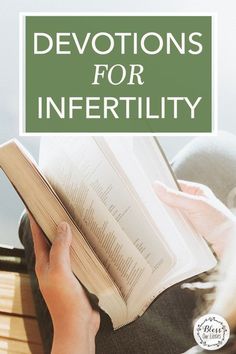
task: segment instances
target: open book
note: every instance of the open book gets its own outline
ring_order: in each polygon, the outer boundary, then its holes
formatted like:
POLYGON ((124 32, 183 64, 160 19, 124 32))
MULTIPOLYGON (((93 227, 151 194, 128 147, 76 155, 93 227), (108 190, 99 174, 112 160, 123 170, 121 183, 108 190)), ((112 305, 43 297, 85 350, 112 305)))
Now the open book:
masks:
POLYGON ((43 137, 41 141, 39 169, 31 157, 15 139, 0 146, 0 165, 49 240, 53 241, 57 225, 64 220, 69 223, 73 234, 73 240, 71 250, 71 259, 73 272, 90 293, 95 294, 99 300, 99 305, 111 318, 115 329, 129 323, 142 314, 157 296, 167 288, 183 280, 215 267, 216 259, 201 236, 196 233, 191 225, 180 212, 163 204, 153 192, 153 181, 158 180, 173 188, 178 188, 172 172, 157 141, 152 137, 63 137, 43 137))

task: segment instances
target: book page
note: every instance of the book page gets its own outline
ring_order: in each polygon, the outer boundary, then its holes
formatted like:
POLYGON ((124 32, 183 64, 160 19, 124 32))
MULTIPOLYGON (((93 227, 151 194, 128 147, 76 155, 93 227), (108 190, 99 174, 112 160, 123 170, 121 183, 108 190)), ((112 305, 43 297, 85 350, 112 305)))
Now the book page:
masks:
POLYGON ((142 314, 143 312, 158 295, 168 287, 180 281, 210 269, 215 265, 215 259, 212 253, 206 244, 199 235, 191 229, 190 224, 188 228, 185 219, 175 209, 166 207, 159 199, 156 195, 153 189, 153 184, 155 180, 159 180, 169 185, 173 188, 177 188, 175 181, 163 156, 159 148, 151 137, 109 137, 96 137, 103 150, 113 162, 114 167, 118 172, 144 209, 144 213, 149 214, 150 222, 154 224, 175 255, 175 261, 170 270, 165 276, 161 278, 154 272, 146 287, 146 298, 140 297, 136 299, 135 304, 136 308, 132 305, 131 310, 134 314, 138 311, 142 314))
MULTIPOLYGON (((119 198, 126 195, 126 191, 119 186, 119 180, 97 145, 92 138, 61 138, 44 138, 41 145, 40 160, 40 166, 44 174, 63 202, 96 253, 118 286, 125 300, 134 292, 139 292, 153 272, 148 262, 149 258, 156 270, 162 270, 165 262, 165 255, 163 246, 157 251, 155 259, 153 254, 148 254, 141 242, 138 243, 138 236, 135 245, 127 236, 127 229, 121 221, 131 217, 133 206, 131 200, 127 199, 123 200, 119 198)), ((135 235, 139 229, 134 225, 132 231, 135 235)))
MULTIPOLYGON (((187 218, 180 211, 161 202, 162 205, 174 223, 177 229, 181 234, 181 236, 185 245, 191 254, 192 262, 199 273, 207 270, 215 266, 216 260, 206 242, 195 230, 187 218), (202 257, 198 257, 200 253, 202 257)), ((177 190, 178 188, 176 181, 171 171, 164 158, 160 149, 154 139, 151 138, 145 139, 141 137, 135 137, 134 142, 134 152, 151 186, 156 179, 164 183, 169 187, 177 190), (145 159, 148 153, 149 159, 145 159)), ((152 212, 154 203, 152 203, 152 207, 148 208, 151 213, 152 212)), ((182 272, 187 267, 183 267, 182 272)), ((175 275, 178 275, 175 270, 175 275)))

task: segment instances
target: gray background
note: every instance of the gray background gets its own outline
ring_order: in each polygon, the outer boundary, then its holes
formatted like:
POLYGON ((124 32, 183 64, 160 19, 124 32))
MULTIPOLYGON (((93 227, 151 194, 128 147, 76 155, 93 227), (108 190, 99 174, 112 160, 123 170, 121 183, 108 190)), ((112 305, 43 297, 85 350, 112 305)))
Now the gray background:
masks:
MULTIPOLYGON (((195 1, 185 0, 174 1, 167 0, 151 1, 135 0, 131 1, 121 0, 114 2, 106 0, 81 1, 75 0, 45 0, 41 1, 23 0, 1 0, 0 9, 0 27, 1 41, 0 64, 0 143, 16 136, 37 159, 40 138, 34 137, 19 138, 18 133, 18 104, 19 68, 18 49, 19 45, 18 14, 22 11, 29 11, 80 12, 84 11, 99 12, 128 12, 133 13, 134 9, 138 12, 189 12, 193 13, 208 12, 215 12, 218 18, 217 51, 218 66, 217 70, 218 82, 218 103, 219 129, 225 130, 236 133, 236 123, 235 88, 236 72, 235 68, 236 56, 236 6, 234 0, 199 0, 195 1)), ((0 244, 20 246, 17 236, 17 230, 18 222, 23 206, 16 194, 2 172, 0 172, 0 244)), ((188 137, 162 137, 160 140, 167 154, 170 158, 192 138, 188 137)))

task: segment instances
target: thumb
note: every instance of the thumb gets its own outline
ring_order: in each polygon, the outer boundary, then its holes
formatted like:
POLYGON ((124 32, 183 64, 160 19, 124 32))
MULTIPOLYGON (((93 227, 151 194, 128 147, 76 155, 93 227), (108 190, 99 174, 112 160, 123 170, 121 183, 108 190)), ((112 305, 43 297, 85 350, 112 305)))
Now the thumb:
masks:
POLYGON ((199 202, 203 199, 201 198, 203 197, 190 194, 177 190, 172 189, 168 187, 162 183, 158 181, 157 180, 154 184, 154 189, 157 195, 160 199, 162 201, 168 205, 172 207, 173 207, 185 210, 194 210, 199 207, 198 206, 199 202))
POLYGON ((69 226, 66 222, 61 222, 58 226, 56 236, 52 244, 52 246, 50 252, 50 266, 57 268, 71 268, 70 259, 70 247, 72 240, 72 235, 71 230, 69 226))

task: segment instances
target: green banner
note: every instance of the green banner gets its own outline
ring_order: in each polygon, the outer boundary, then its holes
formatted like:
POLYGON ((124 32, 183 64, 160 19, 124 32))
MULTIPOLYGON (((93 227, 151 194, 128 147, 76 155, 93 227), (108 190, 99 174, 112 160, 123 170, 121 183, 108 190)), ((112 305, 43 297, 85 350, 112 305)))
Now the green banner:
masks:
POLYGON ((173 132, 192 133, 211 132, 213 128, 212 61, 212 16, 206 16, 59 16, 25 15, 23 23, 24 28, 23 45, 24 70, 23 77, 23 116, 24 132, 29 133, 58 132, 132 132, 169 133, 173 132))

